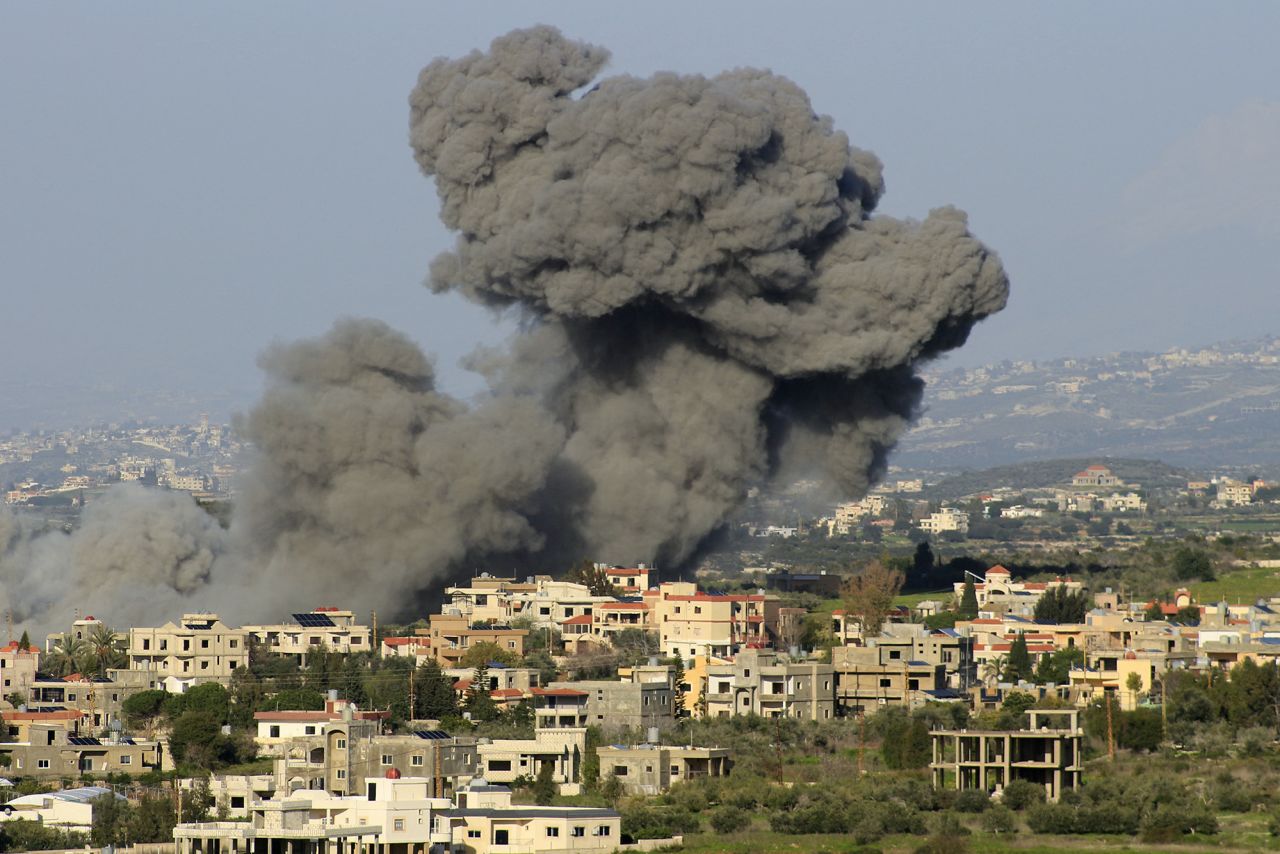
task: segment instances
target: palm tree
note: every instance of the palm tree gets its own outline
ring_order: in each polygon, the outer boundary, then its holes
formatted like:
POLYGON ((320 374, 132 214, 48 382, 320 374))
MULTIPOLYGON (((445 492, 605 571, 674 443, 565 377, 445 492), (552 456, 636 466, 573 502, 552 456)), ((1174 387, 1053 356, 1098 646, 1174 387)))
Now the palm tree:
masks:
POLYGON ((996 657, 987 659, 983 664, 981 670, 981 676, 985 685, 989 687, 997 683, 1006 669, 1006 656, 998 656, 996 657))
POLYGON ((120 649, 118 645, 119 640, 116 632, 104 623, 95 626, 88 640, 88 647, 89 657, 93 660, 95 672, 104 676, 107 669, 112 668, 124 667, 127 663, 127 657, 120 649))
POLYGON ((93 661, 90 647, 83 641, 69 634, 65 634, 55 642, 50 652, 45 658, 45 670, 55 676, 64 677, 91 668, 93 661))

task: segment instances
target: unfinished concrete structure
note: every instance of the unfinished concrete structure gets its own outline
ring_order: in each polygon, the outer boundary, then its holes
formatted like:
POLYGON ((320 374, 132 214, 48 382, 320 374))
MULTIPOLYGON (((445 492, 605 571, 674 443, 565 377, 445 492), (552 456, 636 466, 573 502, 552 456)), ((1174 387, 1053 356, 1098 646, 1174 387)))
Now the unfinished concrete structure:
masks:
POLYGON ((1043 786, 1048 800, 1056 801, 1064 790, 1078 788, 1081 783, 1083 733, 1079 725, 1079 711, 1074 709, 1028 710, 1029 728, 1022 730, 941 730, 932 732, 932 773, 935 787, 982 791, 994 794, 1014 780, 1024 780, 1043 786))

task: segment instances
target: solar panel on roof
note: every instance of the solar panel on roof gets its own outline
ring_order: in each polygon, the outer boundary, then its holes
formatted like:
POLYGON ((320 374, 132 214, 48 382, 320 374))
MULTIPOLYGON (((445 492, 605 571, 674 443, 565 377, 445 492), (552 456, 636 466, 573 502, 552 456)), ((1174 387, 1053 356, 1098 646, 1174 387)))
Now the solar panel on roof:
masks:
POLYGON ((99 738, 78 736, 71 736, 67 738, 69 744, 80 746, 101 746, 99 738))
POLYGON ((310 613, 301 613, 292 615, 298 624, 303 627, 334 627, 335 624, 330 617, 324 614, 310 613))
POLYGON ((413 733, 420 738, 426 740, 440 740, 452 738, 449 734, 445 732, 437 730, 433 731, 422 731, 420 730, 413 733))

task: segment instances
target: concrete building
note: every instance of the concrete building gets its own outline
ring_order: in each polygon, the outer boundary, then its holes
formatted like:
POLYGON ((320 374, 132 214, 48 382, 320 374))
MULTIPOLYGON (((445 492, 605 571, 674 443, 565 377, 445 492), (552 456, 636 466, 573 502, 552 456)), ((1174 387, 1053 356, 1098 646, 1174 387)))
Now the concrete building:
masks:
POLYGON ((732 766, 731 751, 726 748, 666 746, 650 744, 634 745, 608 745, 597 748, 601 778, 612 776, 620 780, 627 795, 654 796, 667 792, 673 783, 686 782, 702 777, 722 777, 728 775, 732 766))
POLYGON ((325 709, 312 711, 296 710, 259 711, 254 713, 256 728, 255 742, 262 756, 283 756, 295 739, 319 735, 325 730, 326 725, 351 720, 369 721, 374 723, 380 735, 381 723, 390 718, 390 712, 379 710, 363 711, 344 700, 328 699, 325 709))
POLYGON ((318 607, 309 612, 293 614, 291 620, 273 625, 246 626, 242 628, 262 650, 292 657, 302 666, 306 666, 308 653, 318 650, 341 653, 363 653, 373 651, 371 627, 358 624, 354 612, 333 607, 318 607))
POLYGON ((660 681, 646 682, 602 680, 570 682, 554 682, 548 687, 581 691, 587 694, 587 723, 611 731, 629 729, 643 734, 654 728, 665 731, 675 726, 674 692, 669 683, 660 681))
POLYGON ((248 665, 248 633, 245 629, 233 628, 223 623, 216 614, 206 613, 184 614, 179 623, 169 622, 158 628, 131 628, 129 632, 128 651, 131 669, 146 671, 157 675, 166 691, 181 694, 194 685, 210 682, 228 684, 234 670, 248 665))
POLYGON ((655 631, 654 614, 651 602, 643 601, 615 601, 597 604, 594 608, 592 614, 591 633, 600 643, 611 643, 616 635, 627 630, 655 631))
POLYGON ((104 732, 112 721, 123 721, 123 703, 138 692, 159 688, 160 680, 154 672, 126 669, 109 669, 106 676, 90 676, 76 674, 63 678, 43 675, 31 682, 27 692, 28 704, 46 709, 66 709, 80 711, 86 716, 85 728, 88 733, 104 732))
POLYGON ((672 582, 661 585, 651 598, 662 654, 687 660, 703 656, 730 657, 747 648, 771 646, 777 635, 779 600, 774 596, 762 594, 715 594, 699 592, 697 585, 690 582, 672 582))
POLYGON ((967 533, 969 526, 969 518, 967 513, 958 508, 944 507, 942 509, 919 520, 917 525, 923 532, 935 535, 950 532, 967 533))
POLYGON ((87 832, 92 828, 94 805, 99 798, 112 795, 122 803, 127 799, 115 793, 110 788, 98 786, 88 786, 46 793, 21 796, 9 800, 0 811, 0 822, 23 820, 33 821, 45 826, 78 832, 87 832))
POLYGON ((1107 466, 1097 464, 1089 466, 1084 470, 1073 475, 1071 486, 1092 488, 1101 487, 1120 487, 1126 485, 1123 481, 1112 473, 1107 466))
POLYGON ((1246 506, 1252 503, 1254 490, 1251 484, 1238 481, 1228 478, 1223 478, 1216 483, 1216 499, 1219 506, 1246 506))
POLYGON ((528 629, 514 629, 507 625, 472 625, 468 617, 455 615, 431 615, 428 632, 430 654, 443 667, 455 667, 471 647, 481 643, 491 643, 517 656, 523 656, 528 629))
MULTIPOLYGON (((914 655, 914 646, 905 648, 897 644, 837 647, 832 650, 832 666, 834 674, 836 702, 843 714, 858 714, 872 712, 889 705, 919 708, 928 702, 952 699, 960 696, 961 682, 952 687, 949 683, 946 665, 940 659, 941 655, 935 654, 928 660, 914 655)), ((970 670, 973 658, 969 655, 970 670)))
MULTIPOLYGON (((1029 614, 1033 611, 1037 602, 1050 590, 1062 588, 1072 593, 1077 593, 1084 589, 1082 582, 1074 580, 1070 577, 1058 578, 1045 582, 1032 582, 1014 578, 1008 569, 998 564, 986 570, 982 581, 973 582, 975 593, 980 610, 1029 614)), ((963 598, 966 581, 952 584, 957 603, 963 598)))
POLYGON ((834 716, 835 706, 834 673, 832 665, 809 661, 791 662, 771 650, 750 650, 739 653, 730 664, 710 664, 706 670, 706 688, 701 701, 709 717, 725 717, 752 714, 768 717, 787 717, 812 720, 829 720, 834 716))
POLYGON ((545 765, 551 765, 551 778, 561 794, 570 795, 580 793, 581 770, 586 748, 586 728, 558 727, 538 727, 533 739, 500 739, 480 742, 477 746, 480 768, 487 779, 500 783, 512 783, 519 779, 536 779, 545 765))
POLYGON ((432 796, 430 779, 394 777, 368 781, 361 795, 341 796, 320 790, 299 790, 282 799, 254 801, 249 809, 249 820, 178 824, 174 830, 177 854, 363 854, 374 851, 384 854, 415 854, 450 850, 452 838, 448 822, 440 817, 454 806, 451 800, 432 796))
POLYGON ((640 595, 651 587, 651 575, 657 576, 651 568, 642 563, 633 568, 614 566, 597 566, 604 569, 606 576, 611 584, 616 588, 621 595, 628 596, 640 595))
POLYGON ((3 696, 7 697, 13 693, 19 693, 25 696, 39 669, 40 650, 35 646, 21 647, 18 641, 12 641, 0 649, 0 680, 3 690, 3 696))
POLYGON ((89 773, 100 774, 112 773, 143 774, 158 767, 161 759, 159 747, 156 742, 136 740, 128 737, 105 739, 72 734, 66 727, 47 724, 31 724, 26 741, 7 741, 0 744, 0 755, 8 755, 8 767, 14 775, 44 780, 52 780, 78 776, 89 773))
POLYGON ((931 766, 935 788, 946 788, 994 793, 1015 780, 1025 780, 1043 787, 1048 800, 1057 801, 1063 791, 1080 787, 1083 762, 1081 751, 1083 736, 1077 710, 1034 710, 1029 711, 1029 729, 1014 731, 973 730, 939 730, 931 732, 933 756, 931 766))
MULTIPOLYGON (((457 795, 457 806, 441 816, 450 826, 453 841, 449 854, 504 854, 508 852, 554 852, 565 851, 604 854, 618 850, 621 844, 621 818, 615 810, 601 808, 512 805, 510 789, 482 778, 474 781, 457 795)), ((387 854, 400 854, 393 850, 387 854)))
POLYGON ((434 795, 447 797, 460 785, 476 773, 479 766, 477 739, 469 736, 455 737, 441 731, 425 730, 393 735, 381 734, 380 722, 352 719, 325 724, 315 735, 295 737, 279 751, 273 767, 274 786, 277 791, 289 793, 301 790, 323 790, 341 796, 363 792, 368 780, 382 778, 391 771, 407 776, 426 777, 432 781, 434 795))

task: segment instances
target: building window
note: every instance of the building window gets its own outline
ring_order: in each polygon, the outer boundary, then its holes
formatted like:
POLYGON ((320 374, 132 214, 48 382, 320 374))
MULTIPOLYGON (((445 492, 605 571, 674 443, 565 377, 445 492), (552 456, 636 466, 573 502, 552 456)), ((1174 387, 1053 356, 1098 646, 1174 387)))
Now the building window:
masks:
POLYGON ((482 834, 480 830, 473 830, 469 829, 467 832, 467 837, 473 839, 477 839, 481 838, 482 834))
POLYGON ((404 818, 395 818, 394 821, 394 831, 404 831, 404 818))
POLYGON ((269 737, 274 738, 279 738, 281 734, 281 727, 278 725, 271 725, 269 729, 269 737))
POLYGON ((585 837, 585 826, 574 826, 571 831, 571 837, 585 837))
POLYGON ((307 735, 312 735, 316 734, 316 727, 310 725, 305 727, 304 732, 307 735))
POLYGON ((559 827, 546 827, 546 837, 559 837, 559 827))
POLYGON ((494 831, 493 845, 509 845, 509 831, 506 829, 498 829, 494 831))
POLYGON ((384 766, 389 766, 393 764, 393 756, 390 754, 383 754, 381 757, 381 764, 384 766))
POLYGON ((245 798, 242 796, 232 796, 230 799, 230 807, 233 809, 244 809, 245 805, 245 798))
POLYGON ((37 759, 37 769, 48 769, 50 766, 50 761, 47 759, 37 759))
POLYGON ((607 825, 601 825, 596 828, 594 836, 607 837, 611 835, 611 828, 607 825))
POLYGON ((488 769, 491 771, 511 771, 511 760, 490 760, 488 764, 488 769))
POLYGON ((150 639, 142 639, 142 650, 146 651, 150 650, 150 639))
POLYGON ((879 687, 891 687, 891 679, 887 678, 879 678, 879 687))
POLYGON ((339 738, 336 743, 336 747, 339 749, 345 749, 347 745, 345 739, 339 738))
POLYGON ((201 639, 201 649, 209 649, 209 639, 201 639))
POLYGON ((423 766, 424 762, 424 758, 421 754, 416 754, 411 757, 411 765, 415 767, 419 767, 423 766))
POLYGON ((234 639, 230 639, 228 642, 228 647, 231 649, 236 649, 238 646, 238 640, 234 639))
POLYGON ((613 771, 613 775, 616 777, 628 776, 628 767, 623 765, 619 765, 614 767, 613 771))
POLYGON ((346 779, 346 769, 338 769, 336 772, 337 779, 346 779))
POLYGON ((68 693, 68 702, 75 702, 77 699, 77 694, 73 693, 68 693))
POLYGON ((132 756, 125 754, 118 757, 118 763, 122 765, 127 765, 131 764, 132 756))

